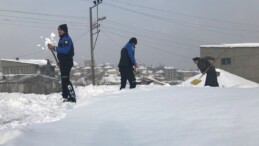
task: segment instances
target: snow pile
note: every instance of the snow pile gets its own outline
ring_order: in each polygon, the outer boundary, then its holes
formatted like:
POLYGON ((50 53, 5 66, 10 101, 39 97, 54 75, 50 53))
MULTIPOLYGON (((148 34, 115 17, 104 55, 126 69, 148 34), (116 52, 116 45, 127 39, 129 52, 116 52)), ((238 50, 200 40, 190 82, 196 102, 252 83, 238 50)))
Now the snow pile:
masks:
POLYGON ((106 76, 103 78, 106 83, 120 84, 121 80, 121 78, 116 75, 110 75, 106 76))
MULTIPOLYGON (((237 87, 241 88, 258 87, 259 85, 259 84, 256 83, 251 81, 238 76, 230 73, 221 69, 217 69, 215 70, 221 74, 218 77, 219 86, 222 87, 237 87)), ((205 83, 206 78, 206 74, 201 78, 202 82, 197 85, 192 85, 191 82, 192 80, 197 79, 202 75, 200 74, 198 74, 191 78, 190 78, 181 84, 182 86, 191 87, 203 87, 205 83)))
POLYGON ((13 128, 17 126, 21 126, 21 125, 25 126, 29 125, 33 123, 40 123, 56 121, 61 119, 65 117, 66 105, 61 103, 61 99, 58 96, 58 94, 48 95, 50 96, 40 95, 30 94, 24 95, 26 94, 12 93, 1 93, 0 96, 0 129, 9 128, 13 128))
MULTIPOLYGON (((0 93, 0 130, 8 128, 14 128, 18 126, 26 126, 31 125, 35 123, 41 123, 57 121, 65 117, 67 110, 73 108, 73 104, 69 103, 62 103, 62 99, 60 94, 54 93, 56 94, 46 95, 27 94, 13 93, 0 93)), ((90 86, 84 87, 86 88, 80 87, 76 88, 76 92, 78 97, 78 103, 86 102, 89 97, 95 96, 107 91, 111 91, 118 90, 118 87, 114 86, 104 87, 105 86, 96 87, 90 86)))
MULTIPOLYGON (((14 130, 6 130, 0 131, 0 144, 7 146, 16 146, 20 145, 27 146, 46 146, 50 145, 61 146, 141 146, 259 146, 259 130, 258 126, 259 120, 258 116, 259 110, 259 88, 191 88, 171 86, 170 87, 158 86, 152 86, 138 87, 138 88, 133 90, 113 91, 106 92, 92 98, 88 98, 87 102, 81 100, 67 115, 67 117, 57 122, 42 124, 36 124, 28 128, 18 128, 14 130)), ((80 93, 80 99, 86 99, 84 93, 84 88, 78 92, 80 93)))

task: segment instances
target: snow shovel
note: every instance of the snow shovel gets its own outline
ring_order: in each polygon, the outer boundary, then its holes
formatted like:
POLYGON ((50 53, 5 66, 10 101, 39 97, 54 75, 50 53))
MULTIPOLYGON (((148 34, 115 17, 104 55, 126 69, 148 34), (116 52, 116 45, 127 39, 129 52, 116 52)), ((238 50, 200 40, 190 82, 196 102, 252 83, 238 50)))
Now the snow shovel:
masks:
POLYGON ((198 79, 193 79, 195 80, 191 81, 191 84, 195 85, 199 84, 202 80, 201 79, 203 76, 210 68, 217 60, 212 64, 210 64, 206 70, 204 72, 198 79))
POLYGON ((198 85, 202 80, 201 79, 203 75, 203 74, 197 79, 195 79, 191 81, 191 84, 194 85, 198 85))
POLYGON ((51 49, 50 49, 54 58, 55 58, 56 63, 59 68, 59 63, 57 58, 53 50, 51 49))

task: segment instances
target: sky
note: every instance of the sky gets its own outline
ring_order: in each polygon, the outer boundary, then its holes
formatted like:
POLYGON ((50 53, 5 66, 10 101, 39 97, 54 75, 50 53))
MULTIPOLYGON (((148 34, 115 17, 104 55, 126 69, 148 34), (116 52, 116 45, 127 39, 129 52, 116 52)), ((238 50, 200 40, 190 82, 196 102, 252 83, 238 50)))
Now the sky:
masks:
MULTIPOLYGON (((230 0, 226 1, 220 0, 190 0, 186 1, 180 0, 133 0, 129 1, 117 0, 103 0, 103 2, 99 7, 99 17, 106 16, 106 19, 100 22, 100 32, 94 53, 96 63, 111 63, 117 65, 120 57, 120 50, 131 37, 135 37, 139 40, 135 52, 137 63, 156 66, 163 65, 184 69, 197 69, 190 58, 201 55, 199 45, 205 45, 229 43, 254 43, 258 42, 259 36, 259 21, 256 16, 259 12, 258 6, 259 2, 255 0, 230 0)), ((57 27, 64 23, 68 24, 69 33, 74 42, 75 50, 75 61, 82 65, 85 60, 90 58, 89 7, 93 6, 92 0, 46 0, 42 1, 36 0, 0 0, 0 33, 1 51, 0 58, 15 58, 17 57, 25 59, 49 59, 54 60, 51 54, 48 50, 42 50, 37 44, 43 45, 45 41, 40 36, 47 37, 53 32, 57 34, 57 27)), ((94 19, 96 19, 96 9, 93 9, 94 19)))

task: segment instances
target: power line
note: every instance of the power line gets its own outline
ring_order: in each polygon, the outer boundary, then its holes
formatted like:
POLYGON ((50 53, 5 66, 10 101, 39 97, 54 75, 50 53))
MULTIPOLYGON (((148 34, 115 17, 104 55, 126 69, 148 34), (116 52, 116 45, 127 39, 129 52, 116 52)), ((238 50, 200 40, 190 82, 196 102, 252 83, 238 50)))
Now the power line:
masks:
MULTIPOLYGON (((55 22, 44 22, 32 21, 20 20, 16 20, 4 18, 2 19, 0 19, 1 20, 9 22, 20 22, 24 23, 39 24, 51 24, 52 25, 57 23, 55 22)), ((72 25, 77 26, 87 26, 85 25, 78 24, 80 25, 76 24, 72 24, 72 25)))
POLYGON ((102 27, 109 29, 113 29, 114 31, 114 29, 129 33, 131 33, 135 35, 138 35, 150 38, 157 41, 161 41, 166 42, 173 45, 180 45, 181 48, 182 46, 183 45, 191 47, 190 46, 192 47, 193 46, 192 44, 184 43, 179 42, 171 39, 167 39, 162 37, 162 38, 157 36, 151 35, 147 35, 142 33, 129 31, 130 30, 126 30, 122 28, 118 28, 110 26, 104 26, 102 27))
POLYGON ((210 27, 210 29, 201 27, 197 26, 197 24, 193 24, 185 22, 180 22, 179 20, 175 20, 158 16, 145 13, 133 10, 123 7, 117 5, 111 4, 107 3, 109 4, 105 4, 108 6, 120 9, 122 10, 131 12, 139 14, 155 19, 161 20, 169 23, 173 23, 182 27, 193 28, 191 29, 196 29, 204 31, 216 33, 222 35, 226 35, 238 37, 243 37, 258 38, 258 36, 251 36, 245 35, 241 34, 243 35, 232 33, 228 33, 215 30, 212 30, 216 28, 211 29, 210 27))
POLYGON ((16 13, 26 14, 35 15, 43 16, 56 17, 68 18, 73 19, 89 19, 88 17, 78 16, 63 15, 52 14, 42 13, 30 12, 24 11, 10 10, 4 9, 0 9, 1 12, 5 12, 16 13))
MULTIPOLYGON (((166 43, 163 43, 164 40, 160 39, 162 40, 154 39, 152 37, 152 40, 144 39, 143 38, 141 39, 145 41, 142 41, 142 42, 146 41, 144 42, 151 42, 149 43, 148 44, 152 43, 150 44, 159 44, 159 45, 168 47, 178 49, 180 48, 185 49, 180 51, 185 51, 189 50, 193 51, 192 47, 193 48, 197 48, 193 46, 199 46, 197 45, 193 45, 189 44, 191 45, 187 48, 181 45, 178 46, 177 44, 171 44, 169 45, 168 43, 173 43, 169 41, 166 43)), ((116 33, 117 35, 121 35, 115 32, 116 31, 111 31, 111 29, 109 28, 106 29, 104 26, 105 30, 111 33, 116 33)), ((135 36, 136 36, 136 34, 132 34, 135 36)))
MULTIPOLYGON (((48 29, 53 29, 53 27, 43 26, 36 25, 38 26, 33 25, 29 25, 25 24, 27 25, 23 24, 11 23, 6 23, 0 22, 0 24, 5 25, 12 26, 10 25, 14 26, 25 27, 33 28, 48 29)), ((73 29, 73 28, 70 30, 78 30, 76 31, 88 30, 86 29, 73 29)))
MULTIPOLYGON (((167 54, 168 55, 169 54, 175 56, 188 58, 188 59, 192 57, 190 56, 184 55, 177 53, 173 53, 167 50, 162 49, 151 46, 145 44, 141 44, 141 45, 151 49, 157 51, 161 53, 161 52, 167 54)), ((117 33, 111 32, 108 31, 110 30, 105 30, 108 32, 112 35, 117 35, 115 36, 121 37, 128 38, 128 36, 125 36, 117 33)))
POLYGON ((115 25, 117 26, 131 29, 135 30, 139 32, 141 31, 142 32, 152 33, 154 35, 160 35, 164 37, 169 38, 173 37, 179 39, 187 40, 196 42, 207 43, 215 43, 215 42, 200 40, 195 39, 191 38, 184 37, 177 35, 172 34, 164 33, 158 31, 148 30, 149 29, 133 26, 131 26, 126 24, 122 24, 122 23, 110 20, 107 20, 107 23, 112 23, 110 24, 115 25))
POLYGON ((208 20, 213 21, 225 23, 231 24, 244 25, 248 26, 259 27, 259 25, 250 24, 246 23, 237 22, 235 21, 223 20, 215 18, 206 17, 202 16, 199 16, 188 14, 183 13, 174 11, 169 11, 162 9, 154 8, 141 5, 139 5, 123 1, 115 0, 109 0, 117 3, 121 3, 124 4, 138 7, 147 9, 152 10, 159 12, 162 12, 170 14, 179 15, 189 17, 195 18, 208 20))
POLYGON ((43 21, 46 22, 56 22, 65 23, 76 24, 89 25, 87 24, 82 22, 68 21, 62 20, 64 21, 60 20, 56 20, 44 19, 37 18, 23 17, 19 16, 5 15, 0 15, 0 16, 14 18, 22 19, 29 20, 43 21))

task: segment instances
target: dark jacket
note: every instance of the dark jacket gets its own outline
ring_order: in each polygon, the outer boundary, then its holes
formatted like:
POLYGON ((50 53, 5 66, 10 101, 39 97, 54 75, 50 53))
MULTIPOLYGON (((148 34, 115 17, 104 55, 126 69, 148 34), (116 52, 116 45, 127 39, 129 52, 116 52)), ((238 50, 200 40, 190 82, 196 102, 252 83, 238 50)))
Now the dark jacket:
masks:
POLYGON ((207 58, 200 58, 197 65, 201 72, 204 73, 206 72, 204 71, 209 72, 215 70, 215 67, 209 62, 207 58), (206 71, 206 70, 208 67, 209 69, 206 71))
POLYGON ((57 56, 60 63, 62 63, 62 61, 66 61, 67 63, 67 61, 71 62, 72 61, 73 63, 74 49, 74 48, 72 40, 68 34, 63 34, 65 35, 60 36, 59 42, 57 47, 56 48, 57 56))
POLYGON ((118 66, 121 67, 128 67, 132 68, 136 63, 135 56, 135 48, 134 44, 129 42, 130 43, 128 43, 122 48, 121 53, 120 61, 118 66))

